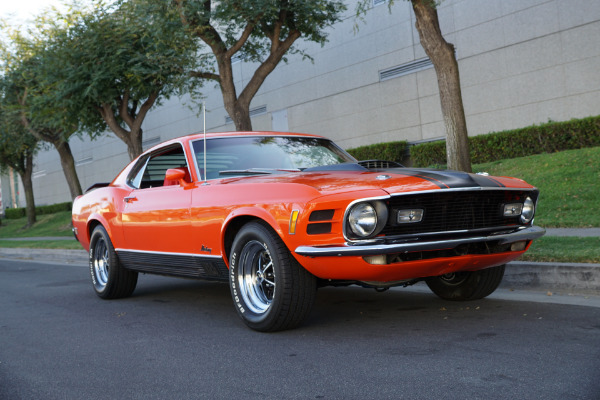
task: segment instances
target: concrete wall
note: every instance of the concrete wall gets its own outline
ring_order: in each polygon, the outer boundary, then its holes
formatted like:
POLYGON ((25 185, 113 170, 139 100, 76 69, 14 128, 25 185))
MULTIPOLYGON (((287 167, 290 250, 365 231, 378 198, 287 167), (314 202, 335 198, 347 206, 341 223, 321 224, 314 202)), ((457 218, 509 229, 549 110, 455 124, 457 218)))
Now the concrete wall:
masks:
MULTIPOLYGON (((439 8, 440 24, 447 40, 455 45, 460 68, 463 97, 470 135, 520 127, 550 120, 563 120, 600 114, 600 0, 445 0, 439 8)), ((356 1, 350 1, 346 17, 331 30, 328 43, 324 47, 304 42, 297 43, 314 58, 314 63, 292 55, 288 64, 282 64, 269 76, 254 100, 251 108, 266 106, 266 113, 253 118, 254 130, 286 130, 321 134, 331 138, 345 148, 392 140, 407 140, 413 142, 444 137, 435 71, 431 68, 392 79, 380 80, 380 71, 422 59, 425 55, 414 27, 415 19, 408 1, 397 0, 390 14, 385 4, 373 8, 366 17, 366 24, 355 21, 353 11, 356 1), (360 29, 354 33, 356 23, 360 29)), ((77 168, 83 188, 97 182, 111 180, 128 161, 125 145, 112 135, 93 142, 74 138, 71 143, 75 158, 82 164, 77 168)), ((202 120, 187 105, 190 101, 174 99, 151 112, 144 123, 145 140, 164 140, 202 130, 202 120)), ((34 186, 37 204, 49 204, 69 200, 69 194, 55 149, 47 150, 37 156, 34 186)), ((212 131, 234 130, 233 124, 227 122, 220 91, 210 82, 205 87, 207 111, 207 128, 212 131)), ((250 79, 256 65, 239 63, 233 67, 240 88, 250 79)))

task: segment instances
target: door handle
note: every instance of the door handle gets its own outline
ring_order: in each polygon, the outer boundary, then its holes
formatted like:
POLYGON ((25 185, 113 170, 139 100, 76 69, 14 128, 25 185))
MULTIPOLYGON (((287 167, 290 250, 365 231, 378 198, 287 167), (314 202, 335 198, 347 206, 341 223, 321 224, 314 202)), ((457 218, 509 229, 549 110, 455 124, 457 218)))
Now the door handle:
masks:
POLYGON ((137 197, 133 196, 127 196, 129 197, 124 197, 123 200, 125 203, 130 203, 134 201, 137 201, 137 197))

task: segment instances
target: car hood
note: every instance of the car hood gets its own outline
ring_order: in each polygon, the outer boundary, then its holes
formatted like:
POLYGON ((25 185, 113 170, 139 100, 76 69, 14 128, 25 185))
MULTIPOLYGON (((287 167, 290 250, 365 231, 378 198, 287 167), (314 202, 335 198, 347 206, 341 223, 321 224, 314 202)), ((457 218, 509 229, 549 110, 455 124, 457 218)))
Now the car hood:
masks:
POLYGON ((223 183, 292 183, 306 185, 312 187, 325 195, 329 194, 364 190, 381 189, 390 194, 412 191, 418 191, 465 188, 530 188, 532 187, 520 179, 466 173, 457 171, 424 169, 399 168, 377 169, 368 169, 355 165, 359 168, 352 167, 332 170, 326 167, 291 173, 232 178, 223 181, 223 183))

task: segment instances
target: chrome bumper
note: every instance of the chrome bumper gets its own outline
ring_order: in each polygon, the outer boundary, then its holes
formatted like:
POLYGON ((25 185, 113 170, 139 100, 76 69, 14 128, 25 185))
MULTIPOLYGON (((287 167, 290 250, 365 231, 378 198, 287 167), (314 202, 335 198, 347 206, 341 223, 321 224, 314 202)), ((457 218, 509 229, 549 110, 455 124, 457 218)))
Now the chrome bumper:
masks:
POLYGON ((545 235, 545 229, 535 226, 526 228, 522 228, 510 233, 496 234, 485 236, 479 236, 456 239, 432 241, 414 242, 391 244, 348 244, 341 246, 313 247, 314 246, 300 246, 295 249, 295 253, 302 256, 313 257, 338 256, 363 256, 387 254, 447 249, 451 249, 463 244, 485 242, 496 242, 500 244, 508 244, 520 241, 533 240, 545 235))

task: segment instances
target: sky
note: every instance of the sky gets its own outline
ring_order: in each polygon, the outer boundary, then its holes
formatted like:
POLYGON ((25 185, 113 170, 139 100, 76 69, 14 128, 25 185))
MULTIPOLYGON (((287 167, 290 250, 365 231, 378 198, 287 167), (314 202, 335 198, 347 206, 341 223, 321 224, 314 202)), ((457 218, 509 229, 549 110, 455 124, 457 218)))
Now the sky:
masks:
POLYGON ((61 0, 0 0, 0 17, 9 21, 10 25, 25 24, 29 20, 42 13, 43 11, 51 6, 61 6, 61 0))

